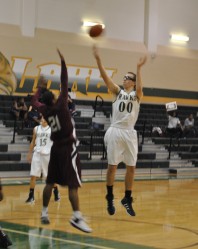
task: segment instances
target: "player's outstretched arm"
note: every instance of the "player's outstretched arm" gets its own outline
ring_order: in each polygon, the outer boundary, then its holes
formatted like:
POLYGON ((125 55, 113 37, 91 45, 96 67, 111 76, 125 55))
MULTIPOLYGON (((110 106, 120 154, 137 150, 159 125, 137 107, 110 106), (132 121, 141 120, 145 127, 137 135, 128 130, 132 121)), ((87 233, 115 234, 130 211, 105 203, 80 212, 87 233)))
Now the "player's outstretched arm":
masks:
POLYGON ((27 156, 27 160, 30 164, 31 163, 33 150, 35 146, 36 142, 36 131, 37 127, 38 126, 34 127, 33 132, 32 140, 30 144, 29 150, 27 156))
POLYGON ((94 44, 93 49, 93 54, 95 58, 101 75, 105 83, 108 88, 112 93, 116 94, 118 93, 120 89, 118 85, 115 84, 112 80, 107 74, 105 69, 101 61, 97 47, 94 44))
POLYGON ((141 70, 142 66, 146 64, 147 58, 147 56, 145 56, 141 58, 140 59, 137 65, 137 75, 136 86, 136 90, 138 98, 141 99, 143 95, 143 90, 142 92, 143 87, 141 74, 141 70))
POLYGON ((61 60, 61 77, 60 75, 61 81, 61 92, 63 96, 64 94, 64 98, 66 98, 67 100, 68 96, 68 74, 66 65, 64 57, 58 48, 57 51, 61 60))

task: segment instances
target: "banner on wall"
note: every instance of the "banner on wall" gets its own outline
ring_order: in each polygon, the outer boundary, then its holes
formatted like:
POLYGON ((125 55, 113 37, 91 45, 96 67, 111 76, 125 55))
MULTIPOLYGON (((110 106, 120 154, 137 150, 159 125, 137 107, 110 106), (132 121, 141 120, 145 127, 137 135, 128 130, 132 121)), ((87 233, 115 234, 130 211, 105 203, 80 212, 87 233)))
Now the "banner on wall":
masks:
MULTIPOLYGON (((55 92, 59 93, 60 83, 60 78, 61 68, 60 64, 54 63, 49 63, 37 65, 38 74, 33 76, 31 75, 27 75, 26 73, 28 66, 32 61, 30 58, 12 57, 12 66, 9 62, 5 56, 0 52, 0 94, 9 95, 23 95, 32 94, 36 91, 39 77, 42 75, 48 80, 47 88, 55 92)), ((84 99, 82 98, 93 100, 98 94, 105 99, 110 99, 111 96, 108 90, 101 77, 98 68, 82 66, 72 65, 67 65, 68 71, 69 83, 69 87, 76 97, 77 98, 84 99)), ((116 69, 106 69, 108 76, 112 78, 117 71, 116 69)))

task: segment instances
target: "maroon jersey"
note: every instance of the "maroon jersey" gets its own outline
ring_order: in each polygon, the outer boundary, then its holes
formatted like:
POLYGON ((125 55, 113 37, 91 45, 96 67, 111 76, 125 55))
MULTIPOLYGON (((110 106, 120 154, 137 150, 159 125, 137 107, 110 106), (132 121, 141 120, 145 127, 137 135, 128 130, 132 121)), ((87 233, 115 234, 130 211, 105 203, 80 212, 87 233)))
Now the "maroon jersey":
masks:
POLYGON ((56 183, 64 186, 68 186, 71 188, 76 188, 81 186, 81 171, 79 155, 77 149, 78 144, 76 139, 74 126, 73 126, 67 101, 68 97, 68 77, 66 65, 64 60, 61 60, 61 92, 59 97, 56 103, 51 106, 48 106, 44 104, 39 102, 39 98, 41 93, 41 87, 34 96, 32 100, 32 105, 38 109, 38 111, 42 113, 45 119, 51 127, 51 139, 53 143, 51 150, 48 171, 48 175, 46 181, 47 184, 52 184, 56 183))
POLYGON ((61 141, 62 140, 70 142, 74 141, 73 132, 73 126, 69 109, 68 108, 67 97, 68 99, 68 77, 67 68, 64 60, 61 60, 61 92, 56 103, 52 106, 47 106, 44 104, 39 102, 38 100, 40 96, 41 89, 39 89, 32 99, 32 105, 37 108, 39 112, 41 112, 45 119, 47 121, 51 128, 51 140, 55 142, 57 141, 61 141))

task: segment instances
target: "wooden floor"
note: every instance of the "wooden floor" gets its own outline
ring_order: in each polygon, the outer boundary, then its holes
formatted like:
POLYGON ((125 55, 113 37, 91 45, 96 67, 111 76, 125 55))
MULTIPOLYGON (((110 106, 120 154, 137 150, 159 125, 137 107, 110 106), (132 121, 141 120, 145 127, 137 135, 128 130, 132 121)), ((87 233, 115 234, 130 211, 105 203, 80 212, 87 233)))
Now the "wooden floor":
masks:
POLYGON ((29 186, 22 180, 4 179, 4 185, 5 198, 0 205, 0 216, 1 224, 5 232, 9 235, 13 242, 11 249, 33 249, 56 248, 60 249, 67 248, 82 248, 86 249, 97 248, 103 249, 124 248, 137 248, 141 249, 150 248, 177 249, 190 248, 194 249, 198 248, 198 179, 194 179, 138 180, 135 181, 134 197, 135 201, 133 205, 137 215, 136 217, 131 217, 127 215, 124 208, 120 205, 120 201, 123 196, 124 189, 124 185, 123 181, 115 181, 115 200, 116 212, 114 216, 109 216, 106 210, 105 191, 105 181, 89 182, 83 183, 83 187, 79 191, 81 205, 81 209, 90 225, 93 229, 93 233, 89 234, 85 234, 75 229, 69 224, 69 220, 72 213, 68 198, 67 189, 60 187, 61 199, 60 203, 56 203, 51 198, 49 209, 50 225, 40 225, 40 219, 43 183, 38 183, 35 190, 35 196, 36 200, 35 205, 26 205, 25 201, 28 195, 29 186))

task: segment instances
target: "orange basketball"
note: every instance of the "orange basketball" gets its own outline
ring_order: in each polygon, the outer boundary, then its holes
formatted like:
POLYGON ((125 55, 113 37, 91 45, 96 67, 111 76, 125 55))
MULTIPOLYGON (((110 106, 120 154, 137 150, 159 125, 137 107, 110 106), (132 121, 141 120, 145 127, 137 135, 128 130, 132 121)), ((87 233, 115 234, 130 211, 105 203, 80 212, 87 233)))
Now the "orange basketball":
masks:
POLYGON ((93 26, 92 26, 89 31, 89 33, 90 37, 94 38, 100 36, 102 34, 103 30, 102 25, 98 24, 93 26))

